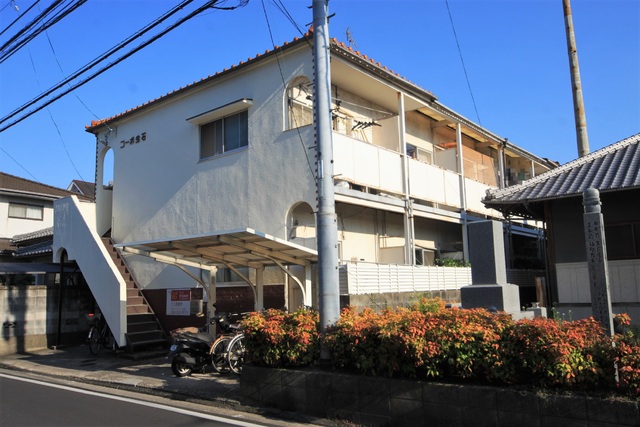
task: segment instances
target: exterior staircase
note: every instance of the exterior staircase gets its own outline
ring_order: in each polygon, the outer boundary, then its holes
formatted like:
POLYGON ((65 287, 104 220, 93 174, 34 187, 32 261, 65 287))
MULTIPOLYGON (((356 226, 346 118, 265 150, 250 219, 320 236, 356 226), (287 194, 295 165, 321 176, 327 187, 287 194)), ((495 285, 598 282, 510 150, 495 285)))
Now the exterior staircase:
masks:
POLYGON ((125 334, 127 352, 132 354, 142 352, 160 349, 166 350, 169 344, 169 340, 152 309, 146 300, 134 277, 131 273, 128 267, 125 259, 120 252, 114 245, 110 237, 102 237, 101 239, 121 275, 126 283, 126 305, 127 331, 125 334))

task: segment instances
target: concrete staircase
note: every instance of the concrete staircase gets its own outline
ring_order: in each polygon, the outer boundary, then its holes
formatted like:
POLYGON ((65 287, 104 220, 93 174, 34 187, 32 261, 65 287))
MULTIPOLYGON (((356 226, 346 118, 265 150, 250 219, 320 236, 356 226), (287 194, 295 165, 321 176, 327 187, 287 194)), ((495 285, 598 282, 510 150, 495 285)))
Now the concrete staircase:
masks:
POLYGON ((125 333, 127 352, 131 354, 161 349, 166 350, 169 344, 169 340, 152 309, 148 303, 130 271, 125 259, 120 252, 114 245, 110 237, 102 237, 101 239, 121 275, 126 283, 126 304, 127 332, 125 333))

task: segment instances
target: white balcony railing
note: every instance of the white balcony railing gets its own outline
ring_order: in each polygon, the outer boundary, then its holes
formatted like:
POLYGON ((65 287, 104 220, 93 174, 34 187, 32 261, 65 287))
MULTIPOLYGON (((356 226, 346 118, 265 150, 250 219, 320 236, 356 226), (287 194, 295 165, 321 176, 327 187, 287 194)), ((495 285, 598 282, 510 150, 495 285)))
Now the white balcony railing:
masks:
MULTIPOLYGON (((334 174, 342 179, 362 186, 376 189, 380 191, 400 195, 404 194, 403 185, 402 157, 400 153, 333 132, 334 160, 334 174)), ((462 205, 460 178, 457 173, 443 168, 410 158, 408 164, 410 197, 461 209, 462 205)), ((465 177, 466 197, 467 209, 474 212, 495 216, 499 216, 496 212, 485 208, 481 201, 490 186, 465 177)))

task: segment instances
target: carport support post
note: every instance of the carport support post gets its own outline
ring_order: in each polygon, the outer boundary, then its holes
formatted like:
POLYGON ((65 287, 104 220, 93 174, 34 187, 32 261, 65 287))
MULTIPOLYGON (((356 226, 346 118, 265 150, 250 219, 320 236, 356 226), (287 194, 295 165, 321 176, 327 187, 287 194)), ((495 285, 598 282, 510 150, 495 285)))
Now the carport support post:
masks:
POLYGON ((601 205, 598 189, 590 188, 583 192, 584 213, 583 217, 589 279, 590 285, 592 312, 594 319, 599 322, 609 336, 613 336, 614 330, 608 273, 608 265, 603 217, 601 211, 601 205))
POLYGON ((256 268, 256 295, 255 310, 258 311, 262 310, 264 307, 264 267, 259 267, 261 268, 256 268))
MULTIPOLYGON (((330 44, 329 40, 327 9, 328 0, 313 0, 312 5, 313 9, 314 94, 314 107, 317 156, 317 176, 318 204, 317 221, 318 243, 319 306, 320 316, 320 332, 324 333, 329 325, 334 324, 339 318, 340 313, 339 300, 338 267, 337 221, 335 209, 335 200, 333 176, 333 157, 331 111, 330 44)), ((330 359, 330 355, 324 344, 321 350, 320 359, 321 363, 327 363, 330 359)))
POLYGON ((213 267, 208 270, 208 283, 209 291, 207 294, 208 299, 207 306, 207 315, 209 319, 209 324, 207 324, 207 330, 215 336, 217 333, 217 324, 213 323, 213 331, 211 331, 212 327, 211 326, 210 321, 215 314, 215 310, 214 306, 216 302, 216 283, 215 279, 216 277, 217 267, 213 267))

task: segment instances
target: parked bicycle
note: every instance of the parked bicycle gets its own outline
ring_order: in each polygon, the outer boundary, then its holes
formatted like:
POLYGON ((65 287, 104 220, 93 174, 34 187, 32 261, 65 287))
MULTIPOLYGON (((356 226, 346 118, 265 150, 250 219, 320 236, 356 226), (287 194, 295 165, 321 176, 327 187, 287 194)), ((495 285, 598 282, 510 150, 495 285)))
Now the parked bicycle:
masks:
POLYGON ((234 373, 240 375, 242 371, 242 367, 245 362, 246 356, 246 352, 245 337, 243 333, 239 333, 229 342, 226 356, 227 360, 227 364, 230 370, 234 373))
POLYGON ((237 324, 231 323, 227 314, 223 313, 219 316, 216 316, 217 322, 220 327, 222 332, 218 337, 211 347, 211 355, 212 365, 215 371, 222 374, 225 374, 233 371, 229 363, 228 352, 233 339, 241 333, 240 328, 237 324))
POLYGON ((217 326, 218 335, 215 341, 212 335, 198 328, 181 328, 171 332, 174 341, 170 348, 170 352, 166 357, 172 359, 171 365, 173 373, 177 376, 187 376, 196 371, 204 373, 207 366, 211 365, 216 372, 223 374, 231 372, 227 359, 227 353, 228 345, 239 329, 238 325, 231 322, 230 318, 241 316, 241 314, 232 315, 222 312, 214 315, 209 324, 217 326))
POLYGON ((101 348, 109 348, 111 341, 111 333, 107 323, 103 315, 91 313, 86 316, 91 324, 88 336, 89 347, 91 354, 96 355, 100 352, 101 348))

